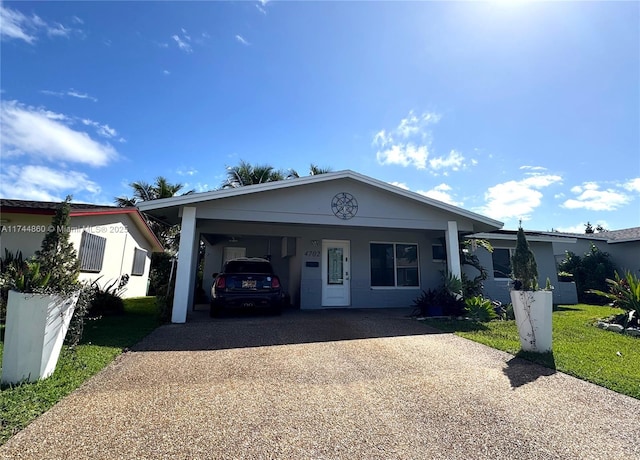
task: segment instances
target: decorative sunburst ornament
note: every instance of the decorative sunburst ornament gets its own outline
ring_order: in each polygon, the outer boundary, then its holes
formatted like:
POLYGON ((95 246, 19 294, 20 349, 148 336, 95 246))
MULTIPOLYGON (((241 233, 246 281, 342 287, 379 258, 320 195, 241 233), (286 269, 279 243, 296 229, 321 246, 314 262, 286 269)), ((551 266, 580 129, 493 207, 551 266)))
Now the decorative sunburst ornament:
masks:
POLYGON ((352 194, 346 192, 342 192, 337 194, 333 197, 331 205, 333 213, 337 217, 341 219, 346 220, 353 218, 357 214, 358 208, 358 203, 356 199, 352 194))

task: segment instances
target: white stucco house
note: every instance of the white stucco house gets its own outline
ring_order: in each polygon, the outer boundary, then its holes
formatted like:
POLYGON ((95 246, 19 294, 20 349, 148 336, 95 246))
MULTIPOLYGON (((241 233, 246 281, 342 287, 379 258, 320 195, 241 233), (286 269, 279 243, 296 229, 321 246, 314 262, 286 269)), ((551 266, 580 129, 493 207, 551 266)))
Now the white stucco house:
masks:
MULTIPOLYGON (((124 274, 130 275, 123 297, 145 296, 147 292, 151 253, 163 251, 163 247, 146 223, 138 209, 133 207, 125 208, 85 204, 71 203, 70 220, 71 231, 70 238, 79 256, 81 270, 79 280, 84 281, 93 281, 99 278, 98 282, 102 285, 112 282, 124 274)), ((39 249, 57 208, 61 203, 52 202, 0 199, 0 252, 4 257, 5 249, 14 252, 21 251, 24 258, 30 257, 39 249)))
POLYGON ((293 304, 303 309, 335 307, 407 307, 425 289, 439 286, 444 267, 460 277, 459 241, 466 235, 500 229, 503 224, 495 220, 397 187, 381 181, 347 170, 289 180, 173 197, 138 204, 139 209, 155 218, 170 224, 182 224, 172 321, 179 324, 186 321, 188 308, 193 305, 199 245, 204 244, 204 291, 209 292, 213 273, 219 272, 225 260, 241 256, 270 258, 293 304))

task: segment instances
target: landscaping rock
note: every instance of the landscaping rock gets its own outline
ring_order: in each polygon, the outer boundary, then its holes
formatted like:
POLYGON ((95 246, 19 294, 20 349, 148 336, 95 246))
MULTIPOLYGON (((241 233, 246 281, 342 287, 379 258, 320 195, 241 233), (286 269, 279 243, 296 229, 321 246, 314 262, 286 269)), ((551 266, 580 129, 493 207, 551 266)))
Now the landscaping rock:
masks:
POLYGON ((609 324, 606 329, 607 330, 615 332, 623 332, 624 329, 623 326, 622 326, 618 324, 609 324))

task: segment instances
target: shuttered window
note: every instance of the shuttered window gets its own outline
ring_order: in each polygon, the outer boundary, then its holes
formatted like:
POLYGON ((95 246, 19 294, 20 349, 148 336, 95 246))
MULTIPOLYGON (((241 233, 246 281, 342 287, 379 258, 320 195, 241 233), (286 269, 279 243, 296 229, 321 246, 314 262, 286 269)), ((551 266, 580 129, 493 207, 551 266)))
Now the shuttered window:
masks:
POLYGON ((147 258, 147 251, 135 247, 133 265, 131 274, 136 276, 140 276, 144 274, 146 258, 147 258))
POLYGON ((100 272, 102 268, 106 244, 106 238, 83 231, 81 238, 79 254, 80 266, 80 270, 86 272, 100 272))

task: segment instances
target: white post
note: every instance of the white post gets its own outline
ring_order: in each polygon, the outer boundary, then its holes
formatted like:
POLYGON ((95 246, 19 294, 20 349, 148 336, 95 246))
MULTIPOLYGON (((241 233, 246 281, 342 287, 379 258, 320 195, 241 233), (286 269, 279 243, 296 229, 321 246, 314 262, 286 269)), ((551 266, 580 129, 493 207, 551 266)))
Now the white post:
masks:
POLYGON ((459 252, 459 244, 457 222, 455 221, 448 221, 447 230, 445 234, 447 258, 447 265, 450 273, 460 279, 461 279, 461 266, 459 252))
POLYGON ((196 207, 184 207, 182 211, 182 215, 178 261, 172 315, 172 323, 185 323, 186 319, 188 306, 190 301, 193 297, 192 293, 194 285, 193 280, 194 267, 195 263, 194 256, 194 250, 196 234, 196 207))

